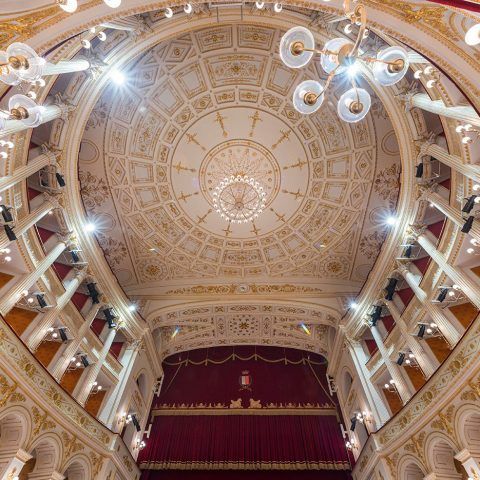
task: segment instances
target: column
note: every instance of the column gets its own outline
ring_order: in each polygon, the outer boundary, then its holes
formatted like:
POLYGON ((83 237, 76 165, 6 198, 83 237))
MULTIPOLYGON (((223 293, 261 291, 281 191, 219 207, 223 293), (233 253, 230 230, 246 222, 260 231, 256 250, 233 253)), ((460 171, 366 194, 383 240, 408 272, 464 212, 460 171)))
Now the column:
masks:
POLYGON ((115 421, 123 400, 125 400, 125 392, 132 377, 131 377, 135 362, 138 356, 140 350, 140 346, 138 342, 133 342, 127 349, 122 358, 123 366, 120 376, 120 378, 113 391, 109 394, 106 402, 100 413, 99 420, 105 424, 110 429, 118 430, 115 421))
POLYGON ((57 471, 52 471, 54 472, 46 473, 37 473, 39 474, 31 473, 27 476, 29 480, 64 480, 65 476, 57 471))
MULTIPOLYGON (((54 104, 52 105, 43 106, 42 118, 41 123, 42 124, 49 122, 55 119, 60 118, 65 115, 66 111, 72 106, 66 105, 60 105, 54 104)), ((24 124, 22 120, 6 120, 4 129, 0 129, 0 138, 8 136, 30 128, 29 126, 24 124)))
MULTIPOLYGON (((426 189, 421 198, 431 203, 440 211, 454 223, 459 227, 463 227, 465 220, 462 216, 460 210, 450 205, 448 201, 432 190, 426 189)), ((469 234, 474 238, 480 242, 480 227, 477 222, 474 222, 469 234)))
POLYGON ((80 328, 76 334, 75 338, 69 343, 60 357, 50 370, 50 372, 55 379, 59 382, 60 381, 68 366, 72 357, 77 353, 83 340, 87 334, 93 321, 96 317, 99 311, 104 306, 101 304, 93 304, 80 328))
POLYGON ((34 330, 27 339, 26 343, 29 349, 33 352, 35 352, 45 336, 47 329, 53 326, 55 321, 69 302, 76 291, 83 281, 88 271, 84 268, 83 270, 77 271, 75 277, 71 279, 62 295, 56 299, 56 305, 45 313, 36 323, 34 330))
POLYGON ((79 387, 75 389, 74 396, 79 403, 83 406, 86 402, 91 391, 93 382, 95 381, 107 356, 117 332, 117 328, 114 328, 109 330, 107 337, 95 363, 89 366, 85 374, 85 376, 81 381, 79 387))
POLYGON ((422 227, 416 234, 418 244, 419 244, 453 282, 458 285, 469 298, 472 303, 480 309, 480 286, 457 267, 449 264, 442 253, 438 250, 432 241, 428 238, 427 234, 422 227))
POLYGON ((375 387, 371 382, 369 373, 366 364, 368 360, 360 343, 354 340, 347 340, 347 342, 350 354, 369 404, 370 410, 374 419, 377 430, 389 420, 390 416, 387 408, 382 398, 375 387))
POLYGON ((398 365, 392 362, 384 345, 382 337, 377 327, 375 326, 370 326, 370 330, 387 369, 390 375, 395 382, 395 386, 404 404, 407 403, 413 394, 404 379, 398 365))
POLYGON ((477 458, 474 457, 468 449, 464 449, 458 453, 453 457, 460 462, 465 470, 469 478, 476 479, 480 479, 480 467, 477 458))
POLYGON ((449 107, 444 104, 442 100, 432 100, 428 94, 417 93, 412 95, 406 95, 405 98, 407 106, 411 108, 414 106, 438 115, 469 123, 476 126, 480 126, 480 118, 472 106, 457 106, 449 107))
POLYGON ((26 164, 16 169, 9 175, 0 178, 0 192, 5 191, 21 181, 26 180, 30 176, 48 165, 56 165, 56 155, 52 152, 46 152, 32 159, 26 164))
POLYGON ((434 304, 432 304, 428 298, 427 293, 417 284, 415 276, 410 271, 406 265, 400 264, 398 270, 406 280, 409 286, 432 319, 432 320, 438 327, 447 342, 453 347, 458 342, 461 337, 461 335, 455 328, 448 319, 441 308, 434 304))
POLYGON ((463 163, 463 161, 461 157, 449 153, 442 147, 434 143, 427 142, 422 145, 420 155, 429 155, 435 158, 441 162, 467 177, 480 184, 480 165, 463 163))
MULTIPOLYGON (((14 223, 15 227, 12 227, 17 237, 23 234, 40 220, 50 211, 55 208, 59 208, 60 206, 53 196, 46 194, 44 194, 45 201, 37 208, 14 223)), ((3 230, 0 234, 0 248, 6 248, 11 242, 3 230)))
POLYGON ((78 59, 76 60, 60 61, 56 64, 47 63, 44 67, 43 75, 56 75, 66 73, 70 73, 87 70, 90 66, 90 62, 84 59, 78 59))
POLYGON ((16 474, 18 476, 26 462, 32 458, 32 455, 22 449, 18 449, 15 453, 11 452, 9 455, 9 460, 6 466, 3 467, 4 471, 3 475, 0 475, 0 480, 8 480, 11 478, 15 478, 16 474))
POLYGON ((0 313, 4 316, 9 312, 20 298, 23 291, 31 288, 47 270, 65 249, 66 245, 65 241, 59 241, 56 245, 35 267, 34 271, 24 275, 7 291, 0 290, 0 313))
POLYGON ((435 365, 430 359, 422 347, 418 339, 410 334, 406 323, 402 317, 400 312, 392 301, 384 300, 383 301, 394 319, 396 324, 400 330, 405 341, 408 347, 415 356, 415 358, 426 378, 429 378, 439 366, 438 360, 435 365))

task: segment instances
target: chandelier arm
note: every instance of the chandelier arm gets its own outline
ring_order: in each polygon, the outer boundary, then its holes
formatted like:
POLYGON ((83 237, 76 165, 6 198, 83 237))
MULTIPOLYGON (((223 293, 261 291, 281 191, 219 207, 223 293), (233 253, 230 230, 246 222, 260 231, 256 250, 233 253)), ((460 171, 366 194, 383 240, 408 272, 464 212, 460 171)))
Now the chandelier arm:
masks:
POLYGON ((329 86, 337 70, 340 66, 341 65, 337 65, 333 71, 328 75, 325 85, 322 91, 317 95, 315 95, 315 101, 321 96, 325 93, 329 86))

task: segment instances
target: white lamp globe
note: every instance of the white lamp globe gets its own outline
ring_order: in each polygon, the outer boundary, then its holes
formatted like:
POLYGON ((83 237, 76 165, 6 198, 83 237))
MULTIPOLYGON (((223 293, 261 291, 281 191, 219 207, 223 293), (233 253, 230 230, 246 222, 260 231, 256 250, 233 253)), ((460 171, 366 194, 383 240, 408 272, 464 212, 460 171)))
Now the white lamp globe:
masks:
POLYGON ((25 57, 28 62, 28 67, 17 69, 13 72, 24 81, 33 81, 37 80, 42 76, 46 62, 43 58, 38 56, 34 49, 23 43, 18 42, 14 42, 7 48, 6 53, 8 58, 13 57, 25 57))
POLYGON ((311 114, 318 110, 324 101, 324 86, 320 82, 312 80, 308 80, 300 83, 296 88, 293 95, 293 104, 295 109, 302 114, 311 114))
MULTIPOLYGON (((18 85, 21 81, 21 79, 16 75, 14 71, 13 71, 7 67, 5 69, 5 73, 1 74, 0 77, 0 81, 1 81, 6 84, 11 85, 18 85)), ((6 52, 4 51, 0 51, 0 64, 4 64, 4 65, 8 64, 8 57, 6 52)))
POLYGON ((121 4, 122 0, 103 0, 106 5, 111 8, 118 8, 121 4))
POLYGON ((280 57, 285 65, 291 68, 300 68, 306 65, 311 59, 314 53, 310 51, 305 51, 304 48, 309 49, 315 49, 315 41, 312 33, 305 27, 298 26, 290 29, 284 34, 281 40, 279 49, 280 57))
POLYGON ((33 100, 26 96, 21 94, 17 94, 12 96, 9 100, 8 106, 10 111, 14 109, 25 109, 28 113, 28 117, 21 120, 23 124, 29 127, 35 127, 41 124, 42 118, 42 113, 44 108, 36 104, 33 100))
POLYGON ((341 74, 346 71, 347 66, 339 66, 339 59, 338 54, 341 49, 347 45, 351 45, 353 49, 353 44, 351 41, 344 38, 336 38, 327 42, 324 46, 323 50, 333 53, 323 53, 321 56, 321 60, 320 62, 322 67, 328 75, 336 69, 335 75, 341 74))
POLYGON ((371 98, 369 94, 366 90, 359 88, 352 88, 343 94, 338 101, 337 112, 341 119, 349 123, 354 123, 363 119, 367 114, 371 105, 371 98))
POLYGON ((57 3, 61 9, 68 13, 72 13, 76 11, 78 6, 78 4, 77 0, 59 0, 57 3))
POLYGON ((391 86, 403 79, 409 67, 408 53, 403 47, 392 46, 380 51, 377 56, 378 61, 374 63, 373 72, 376 80, 383 86, 391 86), (384 63, 387 62, 400 62, 396 65, 391 63, 384 63))
POLYGON ((472 46, 479 45, 480 43, 480 23, 478 23, 470 28, 466 33, 465 37, 465 41, 468 45, 472 46))

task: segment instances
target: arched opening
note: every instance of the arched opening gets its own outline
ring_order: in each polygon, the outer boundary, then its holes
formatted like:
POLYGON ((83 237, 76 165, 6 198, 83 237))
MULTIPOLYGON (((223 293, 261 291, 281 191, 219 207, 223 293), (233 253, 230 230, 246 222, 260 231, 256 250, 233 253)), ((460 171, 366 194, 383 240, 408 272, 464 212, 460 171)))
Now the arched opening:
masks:
POLYGON ((13 457, 15 457, 18 451, 22 446, 27 436, 27 430, 25 418, 15 412, 7 415, 0 420, 0 474, 3 474, 10 463, 13 457))
POLYGON ((137 377, 136 382, 137 386, 139 390, 141 396, 144 401, 145 402, 146 402, 148 395, 148 388, 147 381, 146 377, 144 373, 142 373, 137 377))
POLYGON ((85 467, 79 462, 72 462, 64 472, 65 480, 87 480, 87 473, 85 467))
POLYGON ((345 371, 343 376, 342 383, 342 391, 344 396, 345 402, 350 392, 353 381, 353 379, 351 375, 348 371, 345 371))
POLYGON ((56 446, 51 438, 45 438, 36 444, 30 453, 32 457, 25 465, 19 475, 19 480, 24 480, 47 477, 53 473, 56 469, 57 464, 61 458, 58 446, 56 446))
POLYGON ((463 429, 463 436, 465 440, 466 445, 471 452, 480 453, 480 413, 473 413, 467 417, 461 427, 459 427, 463 429))
POLYGON ((423 480, 423 479, 425 475, 424 474, 418 465, 412 462, 413 463, 410 463, 405 467, 404 472, 400 479, 401 480, 423 480))
POLYGON ((463 480, 462 466, 454 459, 455 452, 450 444, 441 439, 436 441, 431 451, 429 462, 432 467, 432 471, 436 474, 436 478, 443 480, 453 480, 454 479, 463 480))

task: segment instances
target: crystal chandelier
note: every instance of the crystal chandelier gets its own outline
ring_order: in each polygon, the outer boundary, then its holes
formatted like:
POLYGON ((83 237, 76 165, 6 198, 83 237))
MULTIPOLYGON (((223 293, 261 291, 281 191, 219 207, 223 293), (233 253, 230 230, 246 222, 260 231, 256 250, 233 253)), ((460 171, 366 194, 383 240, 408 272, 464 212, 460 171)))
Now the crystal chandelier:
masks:
POLYGON ((366 9, 361 3, 352 8, 352 0, 345 0, 343 6, 346 18, 351 22, 346 29, 349 34, 354 26, 358 26, 359 30, 355 42, 345 38, 335 38, 328 41, 321 50, 316 49, 314 35, 307 29, 300 26, 294 27, 287 31, 280 41, 280 56, 285 65, 291 68, 301 68, 308 64, 315 54, 320 54, 320 63, 327 76, 325 84, 315 80, 307 80, 299 84, 293 93, 293 103, 296 110, 303 114, 311 114, 318 110, 324 101, 325 92, 336 75, 349 74, 352 87, 341 96, 338 102, 337 111, 340 118, 345 121, 350 123, 359 121, 365 117, 370 109, 371 101, 370 94, 365 90, 357 86, 354 75, 357 71, 360 63, 371 66, 374 78, 381 86, 389 86, 395 84, 403 78, 408 70, 409 64, 407 51, 403 47, 393 46, 382 50, 374 57, 364 56, 360 48, 363 39, 368 36, 366 25, 366 9))
POLYGON ((213 193, 213 202, 215 210, 221 217, 230 222, 235 223, 245 223, 252 221, 260 215, 265 208, 266 198, 266 193, 261 185, 255 179, 239 174, 240 175, 227 177, 216 187, 213 193))

